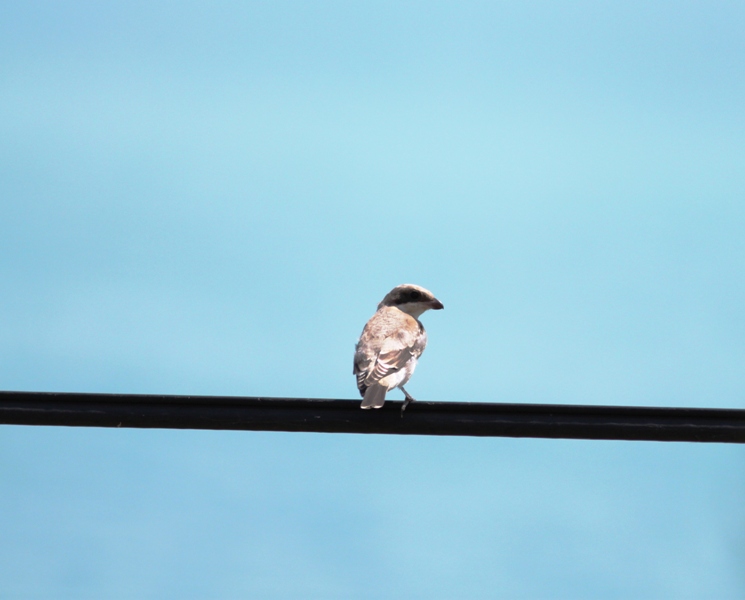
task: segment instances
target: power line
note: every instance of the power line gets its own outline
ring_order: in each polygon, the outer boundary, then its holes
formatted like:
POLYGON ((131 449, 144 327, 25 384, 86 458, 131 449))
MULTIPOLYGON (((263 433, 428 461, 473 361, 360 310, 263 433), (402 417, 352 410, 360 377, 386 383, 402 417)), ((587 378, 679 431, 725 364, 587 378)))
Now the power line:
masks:
POLYGON ((432 402, 415 402, 401 415, 401 402, 389 401, 379 410, 361 410, 358 400, 211 396, 22 392, 0 391, 0 424, 18 425, 190 429, 424 435, 477 436, 696 442, 745 443, 745 409, 727 409, 573 405, 432 402))

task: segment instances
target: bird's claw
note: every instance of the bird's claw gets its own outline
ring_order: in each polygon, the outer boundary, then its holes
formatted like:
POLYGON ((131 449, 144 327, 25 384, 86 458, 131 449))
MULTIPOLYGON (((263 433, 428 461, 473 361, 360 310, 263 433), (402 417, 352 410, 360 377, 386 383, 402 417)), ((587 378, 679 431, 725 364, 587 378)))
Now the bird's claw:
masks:
POLYGON ((407 406, 412 403, 416 401, 414 398, 407 394, 405 394, 405 400, 403 404, 402 403, 401 413, 401 417, 403 417, 403 414, 407 406))

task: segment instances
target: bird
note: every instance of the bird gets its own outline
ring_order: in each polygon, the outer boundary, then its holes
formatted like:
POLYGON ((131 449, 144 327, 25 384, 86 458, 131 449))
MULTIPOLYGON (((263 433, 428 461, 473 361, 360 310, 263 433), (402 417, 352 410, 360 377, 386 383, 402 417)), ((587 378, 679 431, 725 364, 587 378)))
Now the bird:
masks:
POLYGON ((362 409, 380 408, 384 405, 386 393, 395 388, 400 388, 406 397, 401 410, 401 416, 408 405, 416 400, 402 387, 408 382, 427 343, 427 334, 419 318, 426 310, 441 310, 445 307, 428 289, 412 284, 404 284, 393 288, 378 305, 377 311, 366 324, 355 347, 353 373, 356 377, 358 390, 363 399, 361 405, 362 409))

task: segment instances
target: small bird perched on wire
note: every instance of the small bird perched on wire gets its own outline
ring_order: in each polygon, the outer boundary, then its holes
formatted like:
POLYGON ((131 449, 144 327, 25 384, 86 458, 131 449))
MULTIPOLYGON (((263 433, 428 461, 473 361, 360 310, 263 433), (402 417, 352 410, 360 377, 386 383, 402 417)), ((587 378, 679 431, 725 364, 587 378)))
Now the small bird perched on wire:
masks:
POLYGON ((387 294, 379 304, 377 311, 365 325, 355 349, 353 372, 356 376, 358 389, 363 398, 361 409, 379 408, 384 405, 386 393, 397 387, 403 391, 405 398, 401 411, 416 400, 402 387, 408 382, 427 343, 427 334, 418 317, 428 309, 440 310, 445 307, 429 290, 413 284, 404 284, 396 287, 387 294))

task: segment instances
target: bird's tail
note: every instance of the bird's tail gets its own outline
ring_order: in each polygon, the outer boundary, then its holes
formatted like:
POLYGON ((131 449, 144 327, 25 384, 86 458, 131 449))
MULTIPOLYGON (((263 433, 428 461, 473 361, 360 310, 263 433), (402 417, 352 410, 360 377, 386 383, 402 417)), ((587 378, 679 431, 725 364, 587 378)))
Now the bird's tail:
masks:
POLYGON ((377 384, 373 384, 366 389, 363 400, 361 404, 361 409, 379 408, 384 405, 387 388, 384 386, 377 384))

